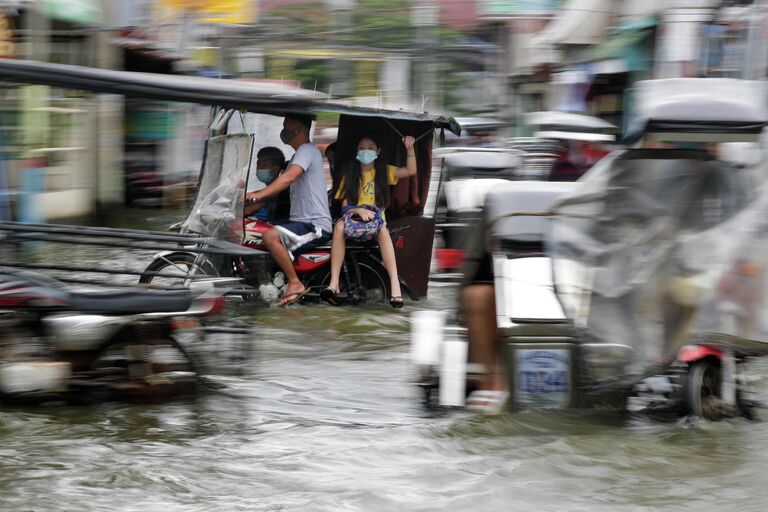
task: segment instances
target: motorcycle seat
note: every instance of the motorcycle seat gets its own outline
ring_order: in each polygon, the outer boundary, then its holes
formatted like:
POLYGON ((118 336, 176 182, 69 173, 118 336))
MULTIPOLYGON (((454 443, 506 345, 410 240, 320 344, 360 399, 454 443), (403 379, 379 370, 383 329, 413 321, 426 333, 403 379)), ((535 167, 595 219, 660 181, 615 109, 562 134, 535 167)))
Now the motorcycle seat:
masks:
POLYGON ((71 300, 68 309, 86 313, 129 314, 137 314, 157 312, 182 312, 188 310, 192 302, 192 293, 187 290, 118 290, 120 291, 74 292, 69 296, 71 300))

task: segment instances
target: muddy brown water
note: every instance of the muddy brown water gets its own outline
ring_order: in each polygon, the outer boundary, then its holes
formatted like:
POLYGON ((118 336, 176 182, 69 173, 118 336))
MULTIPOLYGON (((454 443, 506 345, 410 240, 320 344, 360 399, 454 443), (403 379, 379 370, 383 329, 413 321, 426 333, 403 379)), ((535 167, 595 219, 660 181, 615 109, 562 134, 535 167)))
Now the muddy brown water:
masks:
MULTIPOLYGON (((381 306, 351 309, 304 305, 291 309, 239 308, 233 313, 255 325, 254 353, 242 375, 215 377, 216 389, 208 389, 195 400, 150 405, 106 404, 84 407, 0 408, 0 510, 24 511, 118 510, 123 511, 470 511, 764 510, 768 492, 764 476, 768 466, 768 422, 737 420, 715 423, 699 421, 663 421, 593 411, 529 412, 490 418, 459 412, 436 415, 422 409, 408 360, 408 313, 420 308, 450 308, 455 297, 454 288, 434 285, 427 300, 396 311, 381 306)), ((157 212, 131 212, 121 223, 161 228, 170 218, 157 212)), ((84 250, 78 258, 106 256, 84 250)), ((758 361, 756 374, 766 373, 768 366, 758 361)), ((764 386, 757 388, 757 396, 766 399, 764 386)), ((115 266, 124 257, 110 254, 115 266)))

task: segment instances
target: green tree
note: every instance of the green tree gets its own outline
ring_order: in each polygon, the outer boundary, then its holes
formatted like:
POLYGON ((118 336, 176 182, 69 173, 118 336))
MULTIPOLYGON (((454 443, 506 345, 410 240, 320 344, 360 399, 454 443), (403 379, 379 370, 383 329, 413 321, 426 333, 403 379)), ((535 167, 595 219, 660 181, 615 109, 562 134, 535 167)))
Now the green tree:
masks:
POLYGON ((345 34, 346 42, 358 45, 387 48, 396 47, 409 47, 414 45, 414 32, 411 27, 411 0, 358 0, 352 15, 351 31, 345 34))
POLYGON ((304 3, 299 6, 289 6, 277 8, 270 11, 269 15, 281 19, 285 21, 283 29, 288 32, 295 32, 300 38, 296 39, 308 38, 312 39, 319 38, 330 31, 331 27, 331 20, 324 1, 317 0, 310 2, 304 3))
POLYGON ((285 20, 283 31, 300 34, 303 39, 337 42, 362 46, 389 48, 396 47, 407 47, 413 45, 413 32, 410 25, 411 0, 357 0, 355 7, 348 16, 330 11, 323 1, 315 1, 302 4, 299 9, 295 6, 284 7, 272 10, 268 15, 285 20))

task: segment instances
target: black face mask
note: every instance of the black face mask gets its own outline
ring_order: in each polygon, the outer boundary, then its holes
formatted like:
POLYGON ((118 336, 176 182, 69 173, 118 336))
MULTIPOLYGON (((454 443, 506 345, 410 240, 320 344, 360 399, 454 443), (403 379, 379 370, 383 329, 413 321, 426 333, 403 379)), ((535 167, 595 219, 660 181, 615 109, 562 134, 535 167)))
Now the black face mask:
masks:
POLYGON ((280 133, 280 137, 281 141, 285 144, 289 144, 295 138, 297 134, 297 129, 290 129, 284 128, 280 133))

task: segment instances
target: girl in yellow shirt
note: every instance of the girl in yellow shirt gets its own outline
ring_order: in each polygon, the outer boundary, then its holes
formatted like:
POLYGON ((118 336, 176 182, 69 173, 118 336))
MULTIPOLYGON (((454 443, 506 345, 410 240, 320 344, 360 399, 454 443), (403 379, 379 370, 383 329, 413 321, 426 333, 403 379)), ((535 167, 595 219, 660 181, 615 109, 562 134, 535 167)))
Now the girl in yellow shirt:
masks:
MULTIPOLYGON (((398 179, 415 175, 417 171, 413 137, 407 136, 402 139, 407 152, 407 160, 406 167, 387 166, 379 157, 381 151, 379 146, 371 137, 365 136, 358 141, 357 146, 356 160, 345 167, 336 197, 342 201, 342 205, 349 214, 358 216, 364 223, 373 220, 376 214, 362 206, 374 206, 379 208, 384 219, 384 212, 390 201, 390 191, 389 186, 397 183, 398 179)), ((338 306, 339 281, 346 245, 346 238, 344 232, 344 221, 340 220, 334 225, 331 261, 331 278, 327 288, 321 292, 321 299, 338 306)), ((397 309, 404 306, 397 271, 393 243, 385 222, 376 236, 380 249, 384 265, 390 277, 390 304, 397 309)))

